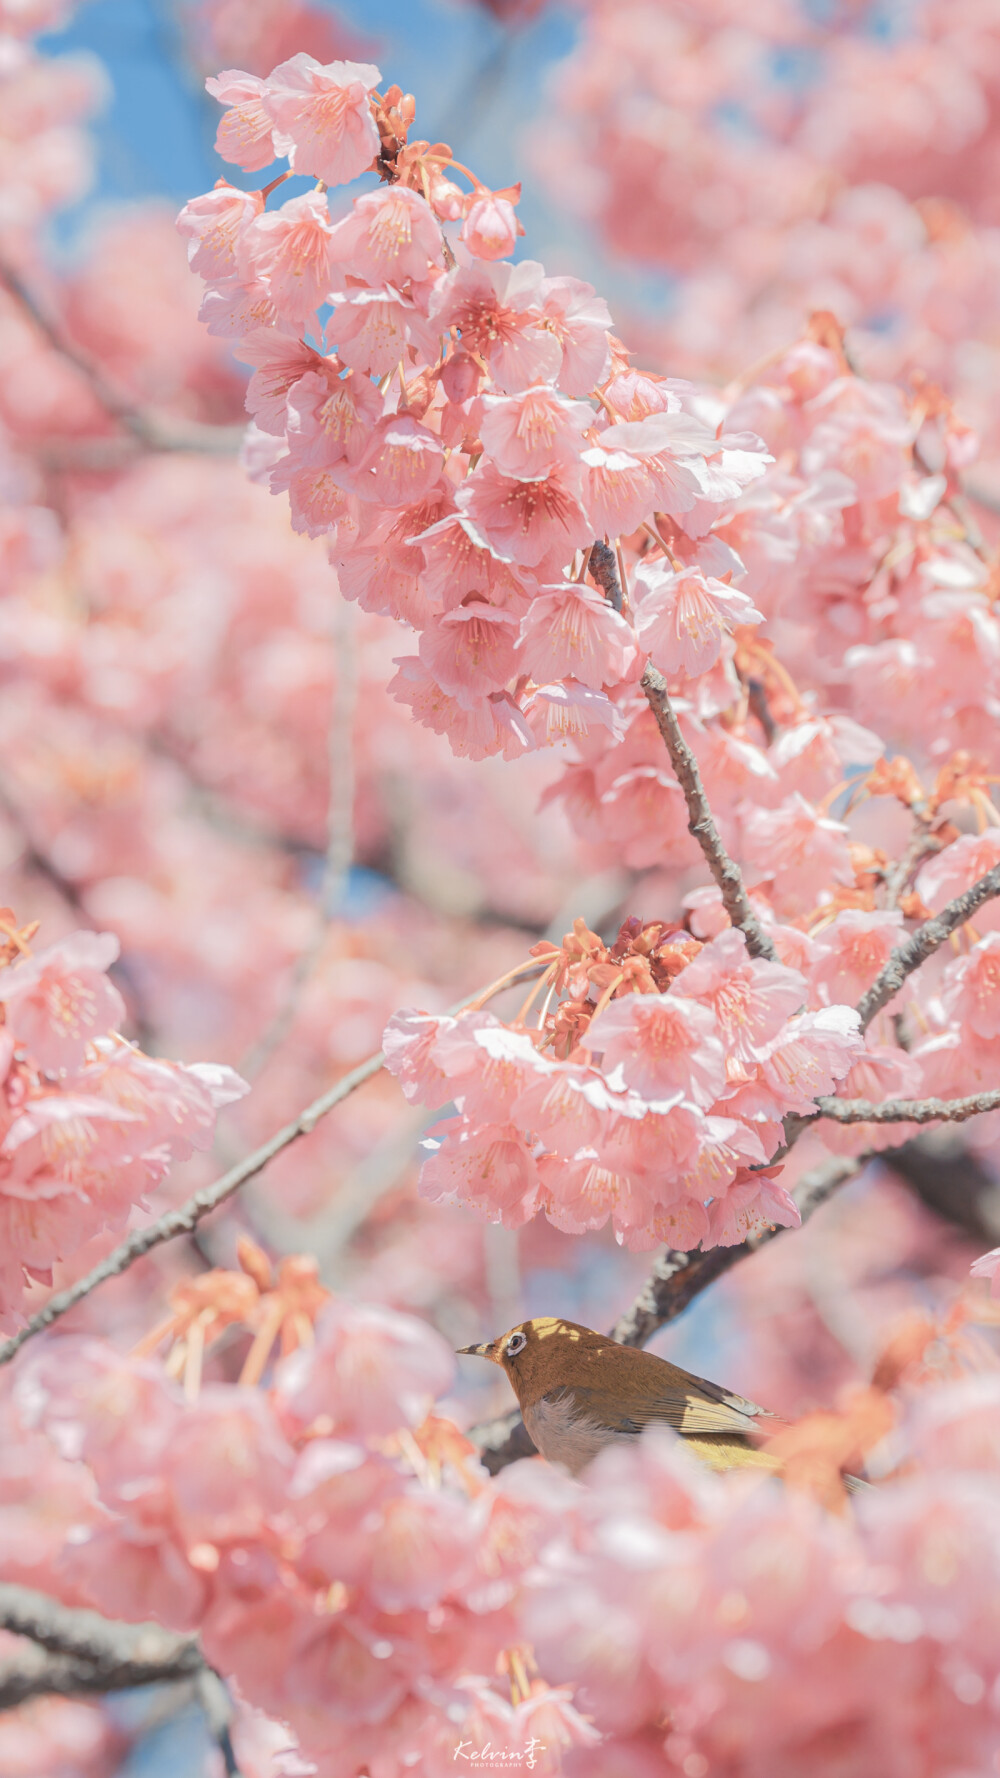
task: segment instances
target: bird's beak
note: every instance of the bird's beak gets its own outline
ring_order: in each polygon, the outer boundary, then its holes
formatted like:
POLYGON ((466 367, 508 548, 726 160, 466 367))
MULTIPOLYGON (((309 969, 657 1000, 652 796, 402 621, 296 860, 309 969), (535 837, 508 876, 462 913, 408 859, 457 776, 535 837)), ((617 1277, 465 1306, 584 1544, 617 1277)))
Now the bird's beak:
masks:
POLYGON ((479 1356, 495 1363, 499 1362, 496 1350, 496 1341, 458 1349, 457 1355, 479 1356))

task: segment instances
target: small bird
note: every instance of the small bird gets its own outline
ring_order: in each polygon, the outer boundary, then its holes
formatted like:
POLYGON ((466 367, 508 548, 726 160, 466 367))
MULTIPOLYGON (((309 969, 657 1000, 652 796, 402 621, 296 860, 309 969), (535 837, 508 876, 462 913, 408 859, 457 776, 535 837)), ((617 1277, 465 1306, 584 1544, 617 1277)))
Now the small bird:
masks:
POLYGON ((491 1342, 462 1349, 460 1354, 480 1356, 502 1366, 518 1398, 525 1427, 542 1457, 577 1474, 605 1445, 635 1437, 651 1424, 672 1426, 698 1458, 715 1471, 751 1467, 777 1472, 782 1464, 752 1442, 760 1421, 771 1422, 775 1429, 785 1423, 764 1408, 645 1351, 617 1344, 609 1337, 571 1321, 549 1316, 526 1321, 491 1342))

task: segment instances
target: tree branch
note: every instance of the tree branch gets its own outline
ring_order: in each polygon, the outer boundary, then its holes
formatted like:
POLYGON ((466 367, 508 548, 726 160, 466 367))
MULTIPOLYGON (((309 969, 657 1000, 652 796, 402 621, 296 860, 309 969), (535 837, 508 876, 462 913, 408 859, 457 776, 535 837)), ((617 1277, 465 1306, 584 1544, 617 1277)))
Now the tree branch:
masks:
POLYGON ((91 1611, 69 1608, 43 1594, 25 1587, 0 1584, 0 1626, 37 1645, 0 1666, 0 1709, 13 1707, 29 1697, 45 1693, 73 1694, 98 1693, 197 1677, 206 1670, 202 1654, 193 1638, 175 1635, 152 1623, 135 1625, 112 1622, 91 1611))
POLYGON ((1000 1239, 1000 1185, 974 1152, 964 1146, 956 1131, 942 1123, 926 1135, 880 1153, 880 1162, 905 1182, 925 1206, 942 1219, 956 1227, 978 1244, 979 1251, 996 1245, 1000 1239))
POLYGON ((1000 895, 1000 864, 990 870, 966 891, 946 905, 941 912, 923 924, 890 955, 875 981, 858 1004, 862 1031, 866 1030, 874 1017, 900 989, 908 975, 917 969, 963 924, 987 901, 1000 895))
POLYGON ((67 1606, 38 1590, 5 1582, 0 1585, 0 1628, 30 1639, 46 1651, 97 1665, 129 1662, 166 1663, 184 1658, 187 1673, 194 1673, 203 1662, 194 1639, 169 1632, 156 1623, 131 1624, 110 1620, 91 1610, 67 1606))
MULTIPOLYGON (((211 1184, 195 1194, 177 1209, 168 1212, 147 1227, 135 1231, 87 1275, 53 1296, 15 1335, 0 1343, 0 1365, 8 1363, 28 1340, 46 1329, 109 1278, 120 1274, 152 1249, 182 1234, 189 1234, 203 1218, 215 1210, 249 1180, 262 1171, 279 1153, 312 1131, 325 1116, 384 1066, 384 1052, 380 1051, 343 1076, 273 1136, 211 1184)), ((449 1009, 450 1016, 490 996, 493 986, 465 997, 449 1009)))
POLYGON ((883 1124, 903 1122, 928 1123, 939 1120, 958 1123, 1000 1107, 1000 1090, 992 1090, 951 1100, 932 1097, 916 1100, 897 1099, 878 1103, 863 1099, 844 1100, 831 1095, 818 1098, 819 1116, 844 1124, 868 1122, 883 1124))
POLYGON ((650 661, 643 674, 641 684, 667 749, 688 808, 690 831, 700 846, 713 877, 721 891, 723 903, 733 925, 743 932, 750 955, 777 961, 775 947, 751 908, 740 870, 723 845, 703 787, 696 758, 684 738, 668 694, 667 683, 650 661))
POLYGON ((588 566, 591 574, 601 587, 607 600, 617 613, 621 613, 623 609, 623 591, 619 575, 615 550, 606 542, 598 540, 594 542, 590 552, 588 566))
POLYGON ((156 452, 199 452, 233 455, 238 451, 245 429, 241 426, 221 426, 192 421, 177 423, 159 417, 137 406, 116 388, 100 366, 79 350, 47 313, 18 270, 7 262, 0 260, 0 281, 53 350, 81 374, 104 413, 128 433, 144 450, 156 452))
POLYGON ((155 1247, 182 1234, 189 1234, 203 1218, 216 1209, 288 1146, 311 1132, 317 1123, 383 1066, 384 1056, 381 1051, 352 1070, 306 1108, 295 1119, 214 1182, 193 1195, 185 1204, 132 1234, 88 1274, 52 1297, 17 1333, 0 1344, 0 1365, 8 1363, 26 1342, 59 1319, 103 1282, 121 1273, 155 1247))

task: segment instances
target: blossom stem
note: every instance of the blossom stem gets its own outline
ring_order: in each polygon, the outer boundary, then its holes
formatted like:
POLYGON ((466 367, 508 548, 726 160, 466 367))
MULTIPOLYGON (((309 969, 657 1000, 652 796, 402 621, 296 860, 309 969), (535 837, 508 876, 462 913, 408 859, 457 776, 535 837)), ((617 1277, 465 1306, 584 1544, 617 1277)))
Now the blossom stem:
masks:
POLYGON ((721 892, 723 903, 734 927, 743 932, 750 955, 777 961, 775 947, 751 908, 740 870, 723 845, 706 796, 695 757, 683 736, 662 675, 650 661, 643 674, 641 684, 669 754, 688 807, 689 830, 700 846, 713 877, 721 892))
POLYGON ((601 995, 594 1009, 592 1019, 597 1017, 609 1003, 616 990, 625 979, 625 972, 621 970, 612 980, 601 995))
POLYGON ((512 1022, 516 1026, 523 1025, 527 1015, 537 997, 547 983, 549 983, 562 960, 559 956, 532 986, 529 993, 512 1022))

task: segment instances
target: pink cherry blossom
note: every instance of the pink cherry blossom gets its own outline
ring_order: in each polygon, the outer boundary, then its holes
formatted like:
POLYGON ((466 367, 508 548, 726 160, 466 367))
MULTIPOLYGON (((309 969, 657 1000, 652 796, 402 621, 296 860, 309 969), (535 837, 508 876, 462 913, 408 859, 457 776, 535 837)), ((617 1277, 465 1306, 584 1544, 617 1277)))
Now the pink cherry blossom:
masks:
POLYGON ((321 193, 311 192, 285 202, 278 210, 263 213, 248 228, 244 237, 249 263, 257 277, 263 280, 280 315, 302 323, 322 305, 329 294, 332 279, 331 232, 327 201, 321 193))
POLYGON ((397 185, 374 192, 366 192, 357 198, 351 212, 332 227, 331 242, 333 258, 340 271, 376 287, 386 283, 399 287, 409 279, 424 283, 441 263, 441 230, 426 199, 407 187, 397 185))
POLYGON ((498 690, 513 677, 516 661, 515 648, 517 620, 509 613, 476 601, 447 612, 427 625, 420 639, 420 657, 444 692, 459 696, 498 690))
MULTIPOLYGON (((246 408, 262 431, 283 438, 288 422, 286 403, 289 391, 308 374, 317 373, 328 377, 331 368, 313 348, 298 340, 267 328, 248 334, 240 340, 236 353, 242 361, 254 367, 246 396, 246 408)), ((314 384, 309 384, 306 391, 318 393, 314 384)))
POLYGON ((551 468, 545 476, 529 480, 511 478, 500 473, 490 461, 484 461, 470 474, 456 496, 456 504, 474 529, 474 535, 501 559, 534 568, 546 558, 569 560, 575 549, 589 538, 591 526, 579 499, 575 478, 560 467, 551 468))
POLYGON ((692 568, 673 573, 662 569, 640 569, 642 594, 636 617, 636 630, 643 647, 666 674, 681 673, 693 677, 710 669, 720 656, 725 638, 739 625, 764 621, 750 599, 741 592, 692 568))
POLYGON ((310 369, 289 386, 285 404, 289 443, 296 462, 303 467, 327 468, 344 459, 356 466, 371 448, 381 416, 382 405, 375 387, 368 378, 353 372, 341 378, 310 369))
POLYGON ((659 1098, 671 1092, 681 1092, 699 1106, 708 1107, 720 1092, 725 1079, 724 1056, 711 1010, 678 994, 663 995, 631 995, 611 1003, 589 1024, 585 1043, 592 1052, 601 1052, 606 1070, 620 1066, 626 1083, 649 1098, 659 1098))
POLYGON ((207 91, 228 108, 219 124, 216 140, 216 150, 223 158, 251 173, 268 166, 286 149, 283 140, 275 141, 273 115, 264 103, 269 90, 264 80, 237 70, 227 70, 215 78, 206 79, 207 91))
POLYGON ((802 976, 795 970, 749 956, 743 934, 728 926, 710 940, 681 974, 681 990, 686 997, 703 1003, 711 1009, 728 1054, 747 1065, 761 1060, 765 1046, 775 1037, 788 1018, 804 1006, 806 987, 802 976))
MULTIPOLYGON (((436 288, 431 305, 431 319, 436 329, 458 327, 464 350, 481 353, 500 389, 513 395, 541 382, 557 379, 563 354, 553 333, 543 325, 544 282, 541 267, 534 261, 523 261, 515 267, 507 263, 488 264, 481 262, 449 272, 436 288)), ((563 385, 565 392, 575 396, 585 391, 563 385)))
POLYGON ((315 1345, 302 1348, 282 1363, 275 1388, 279 1414, 287 1428, 301 1430, 314 1425, 324 1436, 382 1438, 404 1426, 419 1426, 435 1396, 448 1389, 455 1370, 452 1352, 438 1334, 411 1318, 381 1308, 331 1304, 317 1323, 315 1345))
POLYGON ((510 1123, 474 1123, 462 1117, 440 1124, 423 1145, 426 1157, 421 1171, 420 1194, 432 1201, 457 1202, 467 1204, 515 1229, 537 1212, 540 1181, 532 1149, 516 1126, 510 1123))
POLYGON ((382 79, 376 66, 336 60, 324 66, 311 56, 301 52, 274 69, 267 79, 263 103, 288 146, 284 149, 295 172, 311 175, 330 186, 349 182, 365 170, 379 153, 379 138, 368 96, 382 79))
POLYGON ((857 1002, 871 985, 892 952, 903 941, 902 918, 897 910, 865 912, 859 909, 847 909, 838 913, 832 922, 813 933, 816 959, 809 971, 809 981, 815 997, 825 1004, 857 1002))
POLYGON ((211 282, 239 278, 243 269, 242 242, 247 227, 264 210, 260 193, 244 193, 220 180, 211 192, 193 200, 183 207, 177 219, 178 231, 189 239, 188 254, 190 267, 211 282))
POLYGON ((1000 933, 993 931, 976 943, 966 956, 958 959, 949 967, 947 984, 942 997, 949 1012, 975 1039, 989 1041, 1000 1035, 1000 1004, 997 999, 1000 986, 1000 933))
POLYGON ((362 499, 374 499, 387 508, 409 505, 426 497, 438 481, 444 460, 443 450, 439 436, 407 413, 402 412, 380 419, 373 428, 355 480, 356 489, 362 499))
POLYGON ((0 1001, 5 1006, 7 1024, 17 1042, 25 1045, 41 1066, 52 1071, 76 1073, 84 1061, 88 1044, 123 1024, 125 1009, 120 995, 105 973, 120 953, 115 936, 81 931, 0 974, 0 1001))
POLYGON ((597 591, 573 582, 540 589, 522 621, 517 647, 525 668, 537 682, 572 678, 596 690, 626 678, 637 656, 631 628, 597 591))
POLYGON ((332 328, 336 336, 339 357, 355 371, 381 378, 398 366, 408 342, 429 352, 429 331, 425 318, 412 300, 387 284, 372 288, 357 288, 329 293, 336 310, 332 328))
POLYGON ((859 1057, 863 1046, 857 1012, 851 1007, 836 1005, 799 1015, 772 1041, 762 1062, 763 1076, 784 1110, 808 1113, 816 1096, 830 1093, 859 1057))
MULTIPOLYGON (((936 856, 923 865, 916 879, 917 892, 933 912, 938 912, 948 902, 965 891, 1000 862, 1000 827, 988 826, 980 834, 962 834, 936 856)), ((994 903, 988 903, 977 913, 976 922, 980 928, 994 929, 1000 916, 994 903)))
POLYGON ((622 738, 624 727, 619 711, 604 693, 570 679, 535 686, 524 700, 523 711, 529 729, 539 746, 563 746, 583 743, 593 733, 608 734, 616 741, 622 738))
POLYGON ((543 478, 551 468, 560 465, 572 471, 580 456, 583 432, 593 423, 592 411, 586 403, 566 400, 547 384, 539 384, 515 396, 485 395, 480 433, 485 449, 503 475, 528 479, 543 478))
POLYGON ((758 1173, 746 1172, 739 1176, 723 1196, 713 1200, 708 1210, 710 1244, 721 1246, 735 1245, 763 1232, 770 1226, 798 1227, 801 1219, 795 1203, 779 1180, 758 1173))
POLYGON ((773 903, 779 913, 799 913, 815 905, 823 887, 829 883, 850 883, 853 878, 844 825, 818 813, 797 792, 774 809, 745 808, 742 821, 744 858, 751 879, 768 883, 773 903))
POLYGON ((543 289, 543 309, 550 329, 562 348, 562 359, 556 379, 565 394, 576 397, 584 396, 606 376, 610 358, 609 330, 612 325, 612 317, 606 303, 587 282, 573 277, 561 276, 545 278, 543 289))

